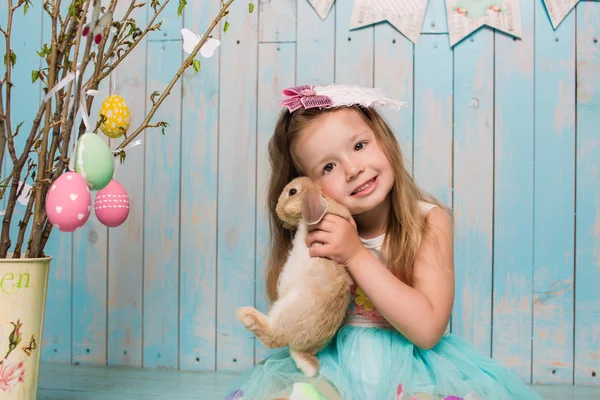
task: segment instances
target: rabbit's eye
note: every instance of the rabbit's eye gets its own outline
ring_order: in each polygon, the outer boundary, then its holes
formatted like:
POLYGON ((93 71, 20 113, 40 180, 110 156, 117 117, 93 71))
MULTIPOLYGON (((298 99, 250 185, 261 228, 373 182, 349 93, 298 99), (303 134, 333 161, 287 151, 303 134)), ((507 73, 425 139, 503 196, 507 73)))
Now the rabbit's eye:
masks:
POLYGON ((297 192, 297 190, 293 188, 289 190, 289 195, 292 196, 296 194, 297 192))

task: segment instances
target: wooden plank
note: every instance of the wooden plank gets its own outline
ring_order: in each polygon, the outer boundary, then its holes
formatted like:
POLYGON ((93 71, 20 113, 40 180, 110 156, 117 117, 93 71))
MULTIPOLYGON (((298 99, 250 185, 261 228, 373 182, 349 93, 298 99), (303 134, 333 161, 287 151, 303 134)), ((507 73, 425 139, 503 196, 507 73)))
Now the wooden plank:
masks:
POLYGON ((492 338, 492 356, 527 382, 531 380, 532 275, 533 267, 533 143, 534 121, 533 117, 534 93, 533 61, 534 55, 534 3, 524 0, 520 3, 524 36, 518 41, 502 33, 495 32, 495 87, 494 216, 494 248, 492 338))
POLYGON ((440 0, 429 0, 422 28, 422 33, 439 33, 448 34, 448 26, 447 22, 445 4, 447 2, 440 0))
MULTIPOLYGON (((73 315, 73 338, 72 351, 73 363, 105 365, 107 360, 107 312, 108 228, 97 220, 93 207, 87 223, 73 233, 73 281, 72 285, 73 299, 72 311, 73 315)), ((108 77, 100 85, 98 89, 102 94, 94 99, 90 112, 90 119, 92 126, 96 120, 102 100, 108 96, 111 89, 108 77)), ((100 132, 99 137, 109 145, 109 138, 100 132)), ((92 205, 98 191, 91 191, 92 205)), ((86 78, 92 74, 92 68, 85 73, 86 78)), ((79 121, 75 127, 78 129, 79 121)))
POLYGON ((270 1, 256 0, 250 1, 255 5, 255 10, 259 8, 259 42, 263 43, 268 42, 291 42, 296 41, 296 25, 297 21, 296 16, 297 0, 270 0, 270 1))
POLYGON ((454 117, 454 198, 455 228, 455 270, 456 290, 452 329, 454 333, 467 339, 485 354, 490 354, 491 349, 493 211, 494 109, 494 52, 493 31, 486 29, 474 33, 468 38, 454 47, 454 117))
POLYGON ((302 27, 302 34, 297 36, 296 84, 301 85, 307 84, 318 85, 326 85, 334 82, 335 54, 335 27, 336 3, 334 3, 326 20, 323 22, 307 0, 300 0, 298 4, 297 26, 302 27))
POLYGON ((232 385, 237 375, 178 371, 146 368, 138 369, 111 367, 103 367, 97 368, 91 367, 51 365, 53 366, 43 366, 38 387, 45 392, 49 390, 54 391, 79 394, 78 399, 98 399, 99 394, 104 393, 104 399, 109 398, 126 399, 133 398, 158 398, 162 399, 171 398, 192 398, 204 400, 223 399, 226 395, 228 387, 232 385))
MULTIPOLYGON (((145 143, 144 230, 143 339, 143 366, 151 368, 178 368, 179 296, 179 251, 181 127, 181 81, 173 87, 169 96, 152 119, 154 123, 165 121, 169 124, 163 136, 159 128, 147 130, 144 134, 145 143)), ((171 2, 161 14, 163 24, 160 31, 152 32, 148 37, 147 68, 147 82, 146 91, 149 95, 155 91, 162 93, 181 65, 183 58, 181 35, 182 20, 177 15, 177 3, 171 2)), ((147 111, 151 106, 151 102, 147 100, 146 107, 147 111)))
MULTIPOLYGON (((235 381, 239 379, 240 374, 233 374, 206 372, 185 372, 170 370, 60 365, 41 365, 38 399, 62 399, 92 400, 109 398, 115 400, 185 398, 206 399, 222 399, 227 395, 235 381)), ((555 385, 534 385, 533 388, 547 400, 594 399, 600 395, 600 388, 589 386, 555 385)))
POLYGON ((576 214, 576 257, 575 326, 574 385, 600 385, 600 297, 598 293, 598 283, 600 283, 600 176, 598 172, 600 165, 600 142, 598 138, 598 122, 600 118, 600 83, 598 79, 600 72, 600 3, 584 2, 577 6, 577 95, 576 214))
MULTIPOLYGON (((269 217, 266 198, 268 177, 271 171, 268 159, 268 142, 274 131, 274 127, 281 111, 277 104, 282 98, 281 92, 283 88, 294 86, 295 79, 295 59, 296 45, 292 43, 267 43, 259 45, 258 76, 258 131, 257 136, 256 187, 256 277, 255 281, 256 307, 263 312, 267 312, 270 306, 266 294, 265 277, 265 267, 267 259, 270 234, 269 229, 269 217)), ((255 340, 255 363, 276 351, 266 349, 259 340, 255 340)))
POLYGON ((424 34, 415 48, 414 63, 414 136, 413 174, 418 184, 426 191, 448 206, 452 207, 452 167, 453 103, 453 54, 448 44, 448 35, 432 35, 424 34))
POLYGON ((569 14, 555 32, 547 17, 543 2, 536 2, 535 47, 535 115, 534 262, 533 348, 532 352, 533 362, 532 383, 573 383, 573 343, 574 227, 575 107, 575 13, 569 14))
POLYGON ((374 30, 373 26, 364 27, 350 31, 350 20, 353 6, 353 2, 347 1, 343 2, 336 2, 335 53, 335 83, 373 87, 374 55, 374 30))
MULTIPOLYGON (((182 131, 181 187, 180 292, 180 317, 179 347, 180 370, 214 370, 216 359, 216 314, 217 202, 217 172, 218 131, 219 70, 220 48, 209 60, 197 56, 201 63, 201 72, 194 74, 193 69, 188 69, 183 76, 182 131)), ((188 28, 196 32, 204 32, 220 9, 220 2, 203 3, 191 2, 186 6, 185 15, 190 22, 188 28)), ((219 29, 215 29, 212 36, 218 39, 221 35, 219 29)))
POLYGON ((400 143, 407 168, 412 169, 413 137, 413 91, 414 77, 413 73, 414 45, 390 25, 375 25, 374 64, 374 86, 383 89, 387 96, 407 103, 407 107, 400 110, 393 110, 385 107, 381 109, 381 114, 388 122, 400 143))
POLYGON ((229 30, 222 37, 221 57, 220 118, 218 177, 218 244, 217 263, 218 267, 217 288, 217 370, 245 370, 254 364, 254 340, 252 336, 236 317, 235 312, 238 307, 254 305, 255 254, 256 154, 256 98, 258 13, 248 13, 246 2, 236 2, 231 7, 229 17, 229 30), (244 60, 244 68, 239 68, 239 60, 244 60))
POLYGON ((45 363, 72 363, 72 314, 71 310, 72 304, 72 233, 63 233, 54 229, 45 247, 45 252, 53 257, 50 270, 44 319, 41 361, 45 363))
MULTIPOLYGON (((143 259, 144 223, 144 144, 146 134, 153 135, 154 131, 148 131, 137 137, 143 143, 126 151, 126 158, 123 164, 117 163, 114 178, 123 185, 129 196, 130 208, 127 220, 119 227, 109 229, 108 257, 109 261, 108 274, 108 335, 107 364, 114 365, 142 367, 142 357, 143 259)), ((129 107, 131 115, 130 132, 136 129, 145 118, 146 100, 150 94, 146 89, 146 65, 138 60, 145 60, 147 40, 143 39, 127 58, 111 73, 111 92, 121 95, 129 107)), ((133 10, 131 15, 139 26, 145 26, 147 19, 147 8, 133 10)), ((115 18, 120 20, 129 6, 129 2, 119 2, 115 11, 115 18)), ((124 139, 120 138, 111 140, 111 148, 115 149, 124 139)))
MULTIPOLYGON (((72 263, 73 233, 65 233, 53 228, 45 248, 44 252, 53 257, 48 278, 48 289, 46 293, 46 308, 44 312, 44 327, 41 362, 67 363, 72 362, 72 338, 73 316, 71 311, 73 295, 72 290, 72 263)), ((32 7, 25 15, 33 15, 39 11, 42 15, 41 19, 33 18, 26 24, 19 23, 21 31, 16 37, 31 39, 37 35, 31 31, 36 29, 40 25, 45 38, 52 32, 49 16, 39 7, 32 7)), ((30 85, 31 79, 31 71, 35 66, 46 65, 39 59, 29 65, 29 72, 25 68, 21 80, 25 85, 30 85)), ((30 110, 29 115, 23 117, 24 121, 22 137, 17 140, 25 140, 31 128, 32 115, 30 110)), ((36 98, 38 106, 33 112, 37 111, 42 98, 41 85, 38 85, 36 94, 32 93, 30 98, 36 98)), ((23 57, 39 58, 29 47, 19 58, 23 63, 23 57)), ((29 108, 31 102, 25 99, 17 104, 21 107, 29 108)), ((63 16, 69 5, 61 4, 61 11, 63 16)), ((17 11, 14 16, 17 22, 22 13, 17 11)), ((6 8, 5 0, 0 8, 3 12, 6 8)), ((5 158, 9 156, 5 154, 5 158)))

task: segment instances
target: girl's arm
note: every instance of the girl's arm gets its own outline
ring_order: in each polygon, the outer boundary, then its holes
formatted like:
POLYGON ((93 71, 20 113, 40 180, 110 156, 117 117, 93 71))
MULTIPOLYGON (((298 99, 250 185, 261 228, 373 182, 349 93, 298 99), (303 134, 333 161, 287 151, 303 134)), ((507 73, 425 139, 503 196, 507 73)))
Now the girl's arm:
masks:
POLYGON ((416 258, 414 269, 414 287, 410 287, 398 279, 364 247, 348 262, 347 267, 352 276, 377 309, 393 326, 418 347, 428 349, 436 345, 444 333, 449 320, 454 298, 453 228, 450 216, 437 207, 430 210, 427 217, 428 228, 424 234, 416 258))

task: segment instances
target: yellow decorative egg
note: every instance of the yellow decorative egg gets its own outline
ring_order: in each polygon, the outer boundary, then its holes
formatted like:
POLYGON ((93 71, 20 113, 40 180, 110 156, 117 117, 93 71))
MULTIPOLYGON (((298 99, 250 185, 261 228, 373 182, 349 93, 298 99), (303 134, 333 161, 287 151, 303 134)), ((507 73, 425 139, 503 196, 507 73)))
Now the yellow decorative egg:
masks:
POLYGON ((126 133, 130 125, 130 112, 129 108, 122 97, 118 95, 111 95, 102 102, 99 115, 104 115, 106 119, 100 126, 101 131, 107 136, 113 138, 117 138, 126 133))

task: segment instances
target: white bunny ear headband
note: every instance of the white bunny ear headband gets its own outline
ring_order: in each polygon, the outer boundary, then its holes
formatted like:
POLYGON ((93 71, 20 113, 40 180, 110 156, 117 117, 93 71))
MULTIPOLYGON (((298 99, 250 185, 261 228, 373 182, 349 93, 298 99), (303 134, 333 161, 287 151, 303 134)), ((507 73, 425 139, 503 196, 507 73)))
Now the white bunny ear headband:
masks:
POLYGON ((359 105, 364 107, 381 106, 387 106, 394 109, 398 109, 406 106, 406 103, 388 98, 384 94, 380 88, 370 88, 337 84, 332 84, 325 86, 302 85, 284 89, 282 93, 287 97, 279 102, 279 106, 283 107, 287 107, 290 113, 300 108, 310 109, 311 108, 333 108, 343 106, 359 105))

